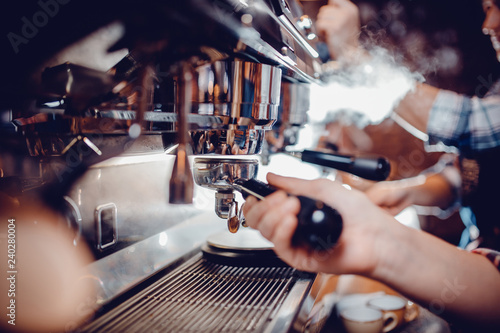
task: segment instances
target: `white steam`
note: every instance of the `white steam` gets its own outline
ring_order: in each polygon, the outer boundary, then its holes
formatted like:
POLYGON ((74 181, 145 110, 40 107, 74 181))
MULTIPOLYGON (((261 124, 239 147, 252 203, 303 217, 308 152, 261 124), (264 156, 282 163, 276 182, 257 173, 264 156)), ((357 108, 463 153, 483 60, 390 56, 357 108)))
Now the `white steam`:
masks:
POLYGON ((334 71, 326 78, 327 85, 321 86, 314 85, 311 89, 311 101, 309 113, 309 118, 312 124, 317 123, 325 123, 336 119, 339 113, 351 112, 356 115, 356 125, 363 127, 369 124, 377 124, 387 118, 403 97, 415 87, 417 81, 423 81, 423 77, 419 74, 410 72, 407 68, 396 64, 386 50, 379 48, 370 52, 370 59, 348 68, 334 71))

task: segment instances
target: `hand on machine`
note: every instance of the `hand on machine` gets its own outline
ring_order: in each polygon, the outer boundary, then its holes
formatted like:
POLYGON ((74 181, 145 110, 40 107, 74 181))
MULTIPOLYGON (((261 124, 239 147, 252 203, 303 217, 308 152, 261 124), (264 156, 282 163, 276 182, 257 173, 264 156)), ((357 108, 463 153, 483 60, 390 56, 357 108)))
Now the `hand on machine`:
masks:
MULTIPOLYGON (((301 246, 307 246, 314 250, 326 250, 336 245, 337 241, 341 234, 343 225, 342 218, 337 211, 321 201, 302 196, 297 196, 301 205, 301 209, 297 216, 298 220, 298 225, 293 238, 294 245, 301 246)), ((278 189, 258 180, 252 179, 245 180, 243 179, 236 179, 233 184, 234 189, 239 190, 245 199, 250 195, 255 197, 260 200, 264 200, 266 196, 278 190, 278 189)))

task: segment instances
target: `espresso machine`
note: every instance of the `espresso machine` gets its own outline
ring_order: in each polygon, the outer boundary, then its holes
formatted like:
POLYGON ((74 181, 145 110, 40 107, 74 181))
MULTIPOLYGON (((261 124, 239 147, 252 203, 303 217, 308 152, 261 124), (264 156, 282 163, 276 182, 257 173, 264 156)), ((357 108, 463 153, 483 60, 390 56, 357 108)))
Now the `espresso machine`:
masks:
MULTIPOLYGON (((34 195, 45 205, 63 215, 75 246, 88 245, 94 257, 84 278, 92 281, 95 292, 89 297, 94 316, 71 329, 80 332, 213 332, 217 331, 274 332, 304 331, 312 305, 310 291, 316 275, 294 270, 274 255, 271 244, 254 231, 246 228, 241 211, 242 182, 257 178, 262 155, 266 157, 296 142, 299 130, 307 121, 310 85, 321 84, 322 65, 311 20, 303 14, 300 4, 293 0, 208 0, 111 2, 83 33, 89 33, 97 26, 119 21, 125 31, 109 50, 127 49, 126 55, 106 70, 99 70, 77 63, 65 62, 42 68, 33 87, 26 86, 27 94, 19 93, 12 100, 3 96, 2 149, 2 191, 11 196, 34 195), (23 164, 22 172, 17 172, 14 166, 23 164)), ((93 12, 90 2, 77 7, 83 15, 93 12)))

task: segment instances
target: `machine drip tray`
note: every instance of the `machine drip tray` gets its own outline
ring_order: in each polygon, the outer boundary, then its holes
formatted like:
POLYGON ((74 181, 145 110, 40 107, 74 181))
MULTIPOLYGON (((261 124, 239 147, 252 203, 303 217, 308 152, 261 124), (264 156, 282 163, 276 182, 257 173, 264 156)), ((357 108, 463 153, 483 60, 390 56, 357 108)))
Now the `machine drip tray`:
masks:
MULTIPOLYGON (((287 301, 287 297, 292 298, 298 294, 304 296, 310 286, 310 282, 304 283, 297 271, 290 267, 240 267, 220 265, 207 260, 199 253, 192 258, 153 284, 101 316, 83 328, 80 332, 231 332, 262 332, 275 325, 281 326, 280 308, 289 315, 294 312, 287 308, 287 303, 293 303, 300 306, 301 302, 287 301)), ((291 323, 293 318, 287 318, 286 322, 291 323)))

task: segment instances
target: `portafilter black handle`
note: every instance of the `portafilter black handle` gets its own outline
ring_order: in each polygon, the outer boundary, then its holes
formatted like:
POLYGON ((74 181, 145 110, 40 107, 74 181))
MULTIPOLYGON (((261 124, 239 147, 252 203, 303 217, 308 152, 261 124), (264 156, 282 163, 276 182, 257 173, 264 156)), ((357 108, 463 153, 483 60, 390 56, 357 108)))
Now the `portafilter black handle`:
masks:
POLYGON ((376 181, 383 181, 389 176, 391 169, 390 163, 386 158, 379 156, 354 156, 337 154, 333 154, 310 150, 304 150, 301 154, 301 160, 310 163, 333 168, 338 170, 347 172, 365 179, 376 181))
MULTIPOLYGON (((343 224, 341 215, 335 210, 321 201, 312 199, 304 196, 297 196, 300 202, 301 208, 297 216, 298 220, 298 225, 292 240, 293 244, 297 246, 305 245, 315 250, 325 250, 333 247, 337 242, 342 230, 343 224)), ((243 197, 246 198, 250 195, 255 196, 260 201, 278 189, 258 180, 252 179, 247 180, 237 179, 233 185, 235 189, 242 193, 243 197)))

